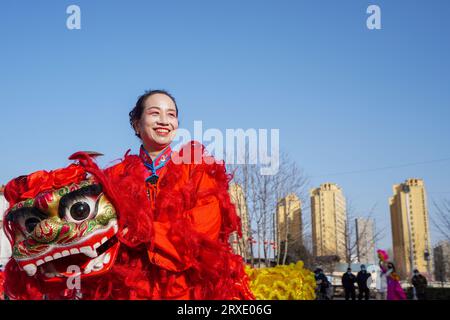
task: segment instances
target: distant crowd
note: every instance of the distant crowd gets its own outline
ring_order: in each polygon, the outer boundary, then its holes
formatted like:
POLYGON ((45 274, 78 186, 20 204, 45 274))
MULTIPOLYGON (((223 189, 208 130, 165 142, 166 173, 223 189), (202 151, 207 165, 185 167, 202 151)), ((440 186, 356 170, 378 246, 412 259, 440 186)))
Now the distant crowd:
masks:
MULTIPOLYGON (((371 291, 370 286, 373 280, 371 273, 367 271, 365 265, 361 265, 360 270, 355 277, 350 267, 341 277, 341 281, 344 292, 345 300, 356 300, 356 295, 359 300, 367 300, 371 299, 371 291)), ((400 284, 399 277, 396 272, 394 263, 386 261, 380 261, 381 276, 380 277, 380 286, 377 288, 372 296, 379 300, 407 300, 406 294, 400 284)), ((334 298, 334 289, 332 284, 321 268, 317 268, 314 272, 317 285, 316 290, 316 299, 321 300, 329 300, 334 298)), ((426 289, 428 285, 427 279, 415 268, 411 283, 414 289, 413 293, 414 299, 422 300, 426 300, 426 289)))

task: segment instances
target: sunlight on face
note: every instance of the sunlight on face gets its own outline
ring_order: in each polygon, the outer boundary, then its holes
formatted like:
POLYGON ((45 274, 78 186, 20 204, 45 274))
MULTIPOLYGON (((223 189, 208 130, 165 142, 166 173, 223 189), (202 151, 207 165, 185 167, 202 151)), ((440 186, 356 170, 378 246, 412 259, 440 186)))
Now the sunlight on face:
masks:
POLYGON ((140 120, 136 124, 135 129, 140 135, 145 148, 149 151, 156 151, 161 150, 170 144, 175 137, 178 126, 178 118, 175 105, 172 99, 166 95, 157 93, 159 94, 154 94, 147 98, 144 103, 144 110, 140 120))

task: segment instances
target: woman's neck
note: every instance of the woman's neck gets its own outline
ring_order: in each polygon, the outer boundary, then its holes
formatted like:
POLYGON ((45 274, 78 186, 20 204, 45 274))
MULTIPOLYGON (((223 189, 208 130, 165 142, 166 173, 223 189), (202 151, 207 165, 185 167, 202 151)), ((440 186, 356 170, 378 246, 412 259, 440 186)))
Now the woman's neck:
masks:
POLYGON ((143 144, 144 148, 147 152, 151 159, 154 160, 167 146, 157 148, 153 147, 145 146, 147 145, 143 144))

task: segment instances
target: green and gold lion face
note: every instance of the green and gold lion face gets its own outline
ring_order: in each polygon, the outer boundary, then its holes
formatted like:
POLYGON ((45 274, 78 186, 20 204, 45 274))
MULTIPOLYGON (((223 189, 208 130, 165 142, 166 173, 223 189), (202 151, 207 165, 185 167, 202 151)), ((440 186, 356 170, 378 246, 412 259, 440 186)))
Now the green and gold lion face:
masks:
POLYGON ((59 188, 38 193, 35 197, 23 200, 17 203, 8 210, 6 217, 14 236, 12 257, 29 277, 38 277, 48 282, 61 281, 77 272, 82 278, 102 274, 111 268, 117 254, 119 244, 116 237, 118 225, 116 210, 102 191, 101 185, 91 180, 84 180, 77 183, 71 183, 59 188))

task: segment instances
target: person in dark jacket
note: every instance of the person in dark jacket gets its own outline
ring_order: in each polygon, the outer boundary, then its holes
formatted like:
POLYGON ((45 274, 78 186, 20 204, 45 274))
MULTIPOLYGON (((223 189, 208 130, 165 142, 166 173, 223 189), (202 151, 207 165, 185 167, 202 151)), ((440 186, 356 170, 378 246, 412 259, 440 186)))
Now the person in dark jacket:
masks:
POLYGON ((348 268, 346 273, 343 274, 342 279, 342 284, 344 288, 345 294, 345 300, 349 300, 349 299, 351 295, 352 300, 355 300, 356 296, 355 291, 355 287, 354 285, 356 281, 356 279, 355 275, 353 275, 351 268, 348 268))
POLYGON ((428 283, 427 285, 427 280, 423 275, 422 276, 416 268, 414 271, 414 275, 412 278, 412 283, 416 291, 416 295, 418 300, 425 300, 426 298, 426 290, 428 283))
POLYGON ((319 268, 317 268, 314 272, 317 285, 317 292, 318 292, 317 296, 317 300, 328 300, 329 298, 327 294, 327 289, 329 288, 330 284, 327 277, 326 276, 323 272, 323 270, 319 268))
POLYGON ((365 265, 361 265, 361 269, 358 273, 356 279, 356 280, 358 287, 358 300, 362 300, 364 294, 365 301, 370 299, 370 290, 368 286, 368 281, 370 277, 371 279, 371 274, 366 271, 366 269, 365 265))

